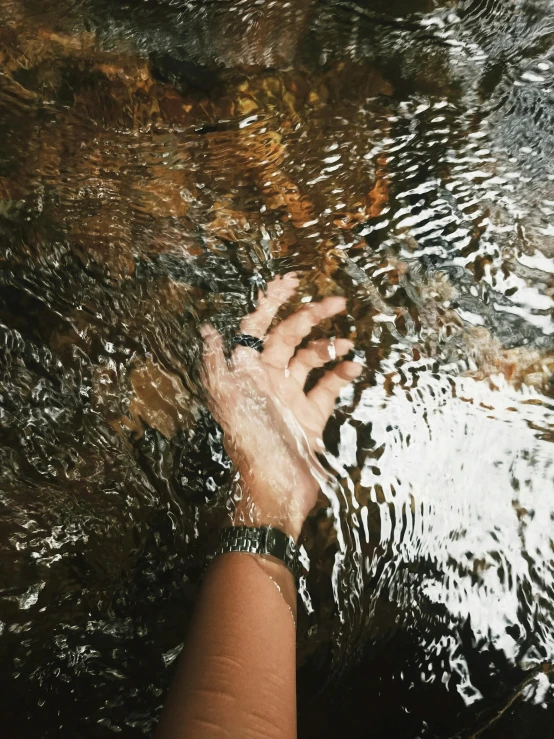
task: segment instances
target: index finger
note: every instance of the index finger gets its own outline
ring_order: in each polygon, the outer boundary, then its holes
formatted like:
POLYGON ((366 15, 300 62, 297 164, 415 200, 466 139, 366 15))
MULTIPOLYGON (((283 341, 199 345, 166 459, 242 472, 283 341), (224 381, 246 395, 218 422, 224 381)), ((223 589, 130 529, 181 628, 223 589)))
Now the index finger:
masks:
POLYGON ((276 278, 267 284, 267 294, 265 295, 260 290, 258 307, 255 311, 249 314, 242 319, 240 326, 241 333, 245 334, 249 334, 258 338, 263 338, 267 331, 280 307, 290 300, 297 290, 300 283, 296 273, 292 272, 287 274, 282 277, 277 276, 276 278))

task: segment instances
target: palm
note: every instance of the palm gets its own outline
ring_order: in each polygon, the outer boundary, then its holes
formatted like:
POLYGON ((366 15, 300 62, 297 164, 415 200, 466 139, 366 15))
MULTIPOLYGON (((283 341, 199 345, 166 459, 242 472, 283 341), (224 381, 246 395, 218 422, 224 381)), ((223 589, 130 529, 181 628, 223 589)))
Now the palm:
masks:
MULTIPOLYGON (((326 409, 312 397, 305 394, 304 389, 304 383, 291 373, 284 374, 283 370, 269 365, 262 360, 267 378, 266 388, 271 389, 272 395, 280 400, 283 405, 291 410, 300 426, 306 435, 311 448, 315 450, 321 437, 329 415, 326 409)), ((327 346, 321 350, 327 352, 325 359, 329 362, 332 358, 328 351, 327 346)), ((334 405, 335 399, 333 395, 332 400, 334 405)))
MULTIPOLYGON (((227 449, 236 467, 258 499, 263 488, 266 505, 270 497, 296 505, 303 518, 314 504, 318 487, 313 474, 315 463, 313 452, 323 448, 321 437, 341 389, 361 373, 361 366, 357 363, 344 361, 327 371, 308 394, 304 389, 309 373, 351 350, 353 343, 344 339, 311 341, 305 348, 297 349, 317 324, 345 309, 345 299, 340 297, 329 297, 318 303, 309 304, 278 324, 267 335, 261 355, 251 348, 237 346, 230 363, 225 360, 221 335, 210 326, 204 328, 206 381, 212 413, 224 429, 227 449)), ((241 324, 241 332, 261 338, 265 336, 278 310, 297 290, 298 280, 293 274, 269 283, 267 296, 260 296, 258 309, 244 318, 241 324)))

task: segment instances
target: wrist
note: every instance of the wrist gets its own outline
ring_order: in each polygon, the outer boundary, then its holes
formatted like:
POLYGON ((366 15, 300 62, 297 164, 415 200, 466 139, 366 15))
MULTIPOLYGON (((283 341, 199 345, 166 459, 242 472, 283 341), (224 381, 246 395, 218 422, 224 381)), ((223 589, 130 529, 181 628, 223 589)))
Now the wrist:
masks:
POLYGON ((300 501, 313 500, 314 505, 317 497, 317 487, 307 493, 302 489, 294 489, 294 498, 290 498, 290 492, 265 491, 260 485, 254 489, 244 484, 239 484, 234 497, 234 507, 229 519, 230 525, 255 527, 272 526, 281 530, 293 539, 296 544, 300 537, 303 526, 312 505, 301 505, 300 501))
POLYGON ((298 548, 293 539, 280 529, 273 526, 256 527, 242 525, 221 528, 218 541, 210 558, 233 552, 240 553, 248 553, 286 567, 291 573, 295 581, 299 579, 304 571, 298 548))
POLYGON ((242 501, 236 505, 230 517, 229 524, 233 526, 244 526, 260 528, 270 526, 277 528, 293 539, 296 544, 299 540, 305 519, 303 516, 286 513, 279 511, 271 511, 266 508, 263 510, 252 504, 248 505, 241 505, 242 501))

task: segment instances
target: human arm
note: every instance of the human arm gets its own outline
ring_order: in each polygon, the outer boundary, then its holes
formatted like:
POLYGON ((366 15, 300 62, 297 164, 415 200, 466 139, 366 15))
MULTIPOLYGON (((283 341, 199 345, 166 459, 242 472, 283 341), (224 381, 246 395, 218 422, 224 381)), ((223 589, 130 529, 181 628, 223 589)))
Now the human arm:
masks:
POLYGON ((295 680, 296 634, 295 626, 296 590, 293 578, 285 567, 277 563, 259 561, 253 556, 237 553, 217 557, 209 566, 203 583, 178 669, 164 712, 158 735, 158 739, 220 739, 293 739, 296 735, 296 684, 295 680))
MULTIPOLYGON (((327 372, 308 394, 303 391, 309 371, 347 353, 353 345, 345 339, 315 341, 298 350, 299 345, 317 324, 345 309, 344 298, 334 297, 306 306, 277 325, 266 337, 263 354, 238 346, 230 363, 225 359, 221 335, 211 327, 204 328, 206 380, 210 409, 224 430, 225 446, 240 477, 232 523, 256 526, 275 525, 297 540, 306 517, 316 502, 322 472, 314 453, 323 448, 321 436, 340 390, 360 373, 360 365, 343 361, 327 372)), ((207 570, 177 675, 160 724, 158 739, 210 739, 218 737, 290 739, 296 736, 295 628, 296 590, 292 576, 282 564, 246 554, 225 554, 215 559, 207 570)), ((295 292, 299 283, 294 275, 269 283, 267 296, 260 296, 258 310, 243 319, 241 332, 264 338, 278 310, 295 292)))

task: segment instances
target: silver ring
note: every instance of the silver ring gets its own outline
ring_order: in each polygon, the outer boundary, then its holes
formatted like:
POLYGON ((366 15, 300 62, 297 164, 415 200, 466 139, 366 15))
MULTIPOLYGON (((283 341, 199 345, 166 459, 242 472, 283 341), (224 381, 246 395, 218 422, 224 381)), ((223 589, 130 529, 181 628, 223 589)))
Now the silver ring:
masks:
POLYGON ((233 337, 232 342, 234 344, 253 349, 260 353, 263 351, 263 341, 260 339, 249 334, 238 334, 233 337))

